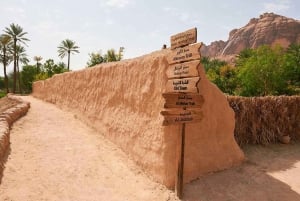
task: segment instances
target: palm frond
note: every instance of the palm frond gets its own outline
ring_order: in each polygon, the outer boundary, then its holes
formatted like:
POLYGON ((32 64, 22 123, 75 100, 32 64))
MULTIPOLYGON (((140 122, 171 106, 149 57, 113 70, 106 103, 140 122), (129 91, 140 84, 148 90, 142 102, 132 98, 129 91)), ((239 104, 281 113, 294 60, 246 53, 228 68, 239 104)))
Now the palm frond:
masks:
POLYGON ((62 41, 58 47, 58 49, 59 57, 63 58, 68 55, 69 52, 74 54, 75 53, 79 53, 79 50, 76 50, 80 48, 79 47, 75 45, 75 42, 69 39, 66 39, 62 41))
POLYGON ((7 34, 1 34, 0 37, 0 43, 3 45, 8 45, 12 40, 11 36, 7 34))
POLYGON ((22 57, 21 59, 20 57, 20 62, 26 65, 28 64, 30 60, 26 57, 22 57))
POLYGON ((59 55, 57 55, 61 58, 64 58, 67 54, 67 52, 63 51, 64 52, 59 52, 59 55))
POLYGON ((21 43, 26 45, 25 41, 29 41, 29 39, 25 38, 24 35, 28 34, 27 32, 23 32, 23 28, 17 24, 12 23, 9 27, 6 27, 4 31, 7 35, 11 36, 11 37, 15 42, 17 41, 21 42, 21 43))
POLYGON ((43 58, 40 56, 35 56, 33 57, 34 61, 38 62, 42 60, 43 58))
POLYGON ((70 50, 70 51, 72 54, 77 53, 79 53, 79 50, 73 49, 74 50, 70 50))

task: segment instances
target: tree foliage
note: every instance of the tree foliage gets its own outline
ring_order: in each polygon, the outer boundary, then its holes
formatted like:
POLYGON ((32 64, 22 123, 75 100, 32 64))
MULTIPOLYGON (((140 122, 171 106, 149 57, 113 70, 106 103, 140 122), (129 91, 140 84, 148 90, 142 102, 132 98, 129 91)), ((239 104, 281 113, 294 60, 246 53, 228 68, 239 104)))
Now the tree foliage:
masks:
POLYGON ((36 74, 37 74, 36 70, 36 66, 34 65, 27 65, 23 66, 23 68, 21 72, 21 76, 22 80, 23 88, 25 91, 26 92, 31 92, 32 90, 32 84, 35 79, 36 74))
POLYGON ((201 59, 201 63, 203 64, 206 71, 206 72, 211 69, 214 71, 218 72, 222 66, 227 65, 227 62, 221 60, 215 59, 211 59, 208 57, 202 57, 201 59))
POLYGON ((107 50, 106 54, 102 55, 101 51, 94 53, 90 53, 89 56, 90 57, 87 63, 88 67, 90 67, 94 66, 98 64, 110 62, 120 61, 123 57, 123 53, 125 48, 124 47, 120 47, 118 53, 116 53, 115 49, 111 49, 107 50))
POLYGON ((285 55, 284 56, 284 61, 285 67, 284 65, 285 76, 286 82, 287 80, 288 87, 291 91, 295 91, 296 93, 300 93, 300 45, 293 44, 289 46, 285 55))
POLYGON ((56 63, 55 64, 53 59, 47 59, 44 64, 39 64, 39 71, 37 68, 36 64, 32 65, 26 65, 24 66, 22 72, 21 70, 22 85, 26 92, 30 92, 32 89, 32 83, 35 81, 40 80, 44 80, 51 77, 55 74, 63 73, 68 71, 66 68, 66 64, 61 62, 57 64, 56 63))
POLYGON ((212 60, 208 57, 202 57, 200 62, 204 65, 205 71, 206 69, 208 79, 212 81, 214 83, 225 93, 230 94, 234 94, 237 85, 236 81, 236 71, 235 67, 229 64, 227 64, 227 62, 216 59, 212 59, 212 60))
POLYGON ((87 66, 90 67, 94 66, 98 64, 100 64, 104 62, 104 55, 103 57, 100 51, 98 52, 89 53, 89 59, 87 63, 87 66))
POLYGON ((300 68, 295 65, 297 58, 289 53, 292 46, 286 51, 282 47, 278 46, 272 47, 265 45, 251 51, 250 57, 237 60, 238 65, 238 77, 240 88, 239 95, 246 96, 258 96, 277 95, 281 95, 285 94, 290 95, 297 93, 295 89, 295 83, 297 83, 297 76, 295 77, 294 73, 300 68))
POLYGON ((280 76, 283 72, 281 72, 281 65, 282 65, 280 60, 281 48, 275 51, 268 46, 262 46, 257 49, 246 59, 238 60, 239 66, 238 78, 240 82, 241 88, 240 94, 246 96, 263 96, 275 94, 280 94, 280 90, 284 87, 284 83, 280 76))
POLYGON ((62 73, 67 72, 66 66, 65 64, 61 62, 62 63, 55 64, 53 59, 49 59, 47 60, 46 60, 43 66, 43 72, 47 74, 47 78, 51 77, 55 74, 59 74, 62 73))
POLYGON ((286 50, 279 46, 272 47, 265 45, 261 46, 256 49, 246 49, 240 52, 236 60, 235 66, 227 64, 225 62, 214 59, 211 59, 207 57, 203 57, 201 61, 207 73, 207 77, 221 89, 225 93, 233 95, 250 96, 284 95, 300 94, 300 45, 293 44, 286 50))
POLYGON ((4 78, 2 77, 0 77, 0 92, 1 90, 2 89, 6 87, 5 85, 4 78))

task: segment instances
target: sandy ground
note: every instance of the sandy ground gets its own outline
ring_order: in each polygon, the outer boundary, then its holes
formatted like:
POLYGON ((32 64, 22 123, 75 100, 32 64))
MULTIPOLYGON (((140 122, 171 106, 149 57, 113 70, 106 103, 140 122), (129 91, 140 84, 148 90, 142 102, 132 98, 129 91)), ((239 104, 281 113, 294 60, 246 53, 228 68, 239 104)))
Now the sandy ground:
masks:
MULTIPOLYGON (((11 133, 11 145, 5 165, 4 175, 0 182, 0 201, 72 201, 112 201, 116 200, 141 201, 152 201, 177 200, 173 192, 168 190, 163 186, 152 181, 113 144, 104 138, 100 134, 83 124, 71 114, 63 111, 51 104, 29 97, 21 97, 31 102, 31 107, 27 115, 14 124, 11 133)), ((294 143, 289 145, 249 146, 243 148, 248 160, 238 167, 204 176, 184 186, 184 201, 300 201, 300 143, 294 143)))
POLYGON ((280 144, 264 146, 249 146, 242 148, 245 152, 247 159, 242 165, 234 168, 209 175, 207 175, 185 186, 185 200, 218 201, 300 201, 300 143, 293 143, 295 144, 286 145, 280 144))

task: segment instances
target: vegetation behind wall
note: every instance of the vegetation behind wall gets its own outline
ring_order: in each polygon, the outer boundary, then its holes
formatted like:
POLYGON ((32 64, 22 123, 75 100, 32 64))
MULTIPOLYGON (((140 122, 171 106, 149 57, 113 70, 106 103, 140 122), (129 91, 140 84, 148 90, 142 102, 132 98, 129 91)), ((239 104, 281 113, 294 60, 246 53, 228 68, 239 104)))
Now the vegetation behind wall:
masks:
POLYGON ((235 112, 236 125, 235 130, 235 137, 239 145, 250 144, 265 144, 278 142, 284 136, 290 136, 292 140, 300 139, 300 96, 276 96, 256 97, 246 98, 248 97, 228 96, 227 97, 228 102, 235 112))

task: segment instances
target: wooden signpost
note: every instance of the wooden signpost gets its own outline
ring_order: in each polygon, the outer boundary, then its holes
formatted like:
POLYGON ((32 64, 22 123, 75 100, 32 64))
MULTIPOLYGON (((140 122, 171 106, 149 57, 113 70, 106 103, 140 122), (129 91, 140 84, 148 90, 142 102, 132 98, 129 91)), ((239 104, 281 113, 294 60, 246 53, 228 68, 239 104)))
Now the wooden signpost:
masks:
POLYGON ((199 94, 190 94, 172 93, 165 93, 161 95, 165 98, 166 103, 165 101, 164 108, 170 109, 168 108, 200 108, 204 101, 203 97, 199 94))
POLYGON ((163 125, 166 126, 173 124, 184 123, 198 122, 202 120, 202 112, 198 110, 185 110, 181 109, 183 110, 178 110, 162 111, 161 114, 164 115, 165 119, 164 120, 163 125))
POLYGON ((200 47, 201 49, 202 43, 196 43, 196 44, 179 48, 178 49, 174 49, 170 55, 169 55, 167 59, 169 64, 177 63, 194 60, 200 59, 200 55, 199 51, 200 47))
POLYGON ((198 93, 197 83, 199 82, 200 78, 198 77, 193 77, 191 78, 186 78, 176 79, 168 80, 166 88, 166 92, 172 93, 173 92, 177 92, 194 93, 198 93))
POLYGON ((194 43, 196 43, 197 39, 197 29, 195 28, 188 30, 184 32, 176 34, 176 35, 171 36, 171 49, 173 49, 184 46, 194 43))
POLYGON ((161 111, 161 114, 165 116, 185 116, 198 115, 202 114, 201 110, 199 109, 178 109, 180 108, 173 110, 169 110, 161 111))
POLYGON ((169 67, 167 70, 167 74, 168 78, 173 78, 190 77, 195 77, 199 76, 198 72, 198 68, 199 62, 198 60, 194 60, 194 61, 182 63, 179 63, 171 65, 169 67))
POLYGON ((168 80, 166 88, 166 93, 162 94, 166 101, 164 106, 165 110, 160 113, 164 116, 163 126, 167 126, 177 124, 181 124, 181 131, 177 141, 177 174, 175 178, 175 190, 177 195, 181 200, 183 193, 183 178, 184 156, 185 134, 185 123, 193 123, 201 121, 203 117, 202 113, 200 109, 204 101, 203 97, 199 93, 197 86, 201 78, 199 76, 198 68, 200 64, 200 50, 202 43, 196 43, 197 39, 197 29, 193 28, 184 32, 171 36, 171 49, 172 51, 167 58, 169 65, 166 73, 169 80, 168 80))

